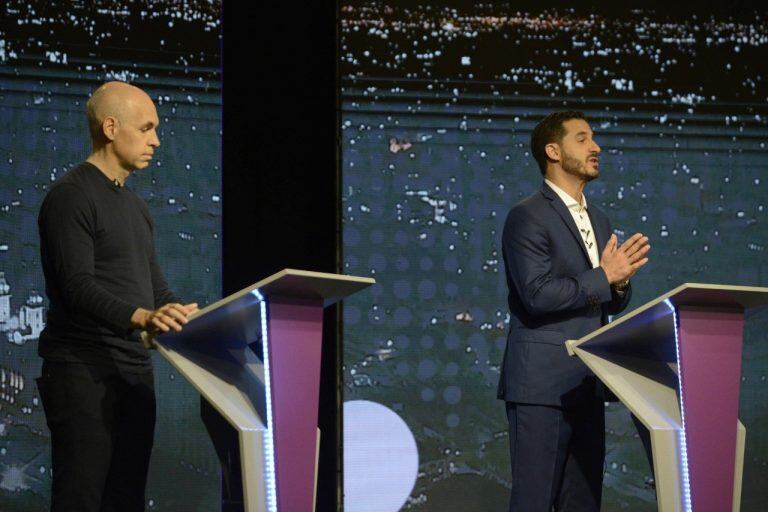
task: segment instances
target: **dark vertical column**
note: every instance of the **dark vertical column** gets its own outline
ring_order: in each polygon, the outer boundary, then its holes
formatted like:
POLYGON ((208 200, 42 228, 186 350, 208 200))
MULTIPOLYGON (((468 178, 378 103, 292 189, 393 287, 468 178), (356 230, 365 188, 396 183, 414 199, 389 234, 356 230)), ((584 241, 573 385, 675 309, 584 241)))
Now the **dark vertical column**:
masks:
MULTIPOLYGON (((276 2, 258 3, 225 1, 223 8, 223 242, 223 291, 229 294, 286 267, 329 272, 338 272, 338 205, 339 189, 337 155, 338 114, 336 76, 337 2, 276 2)), ((325 310, 321 377, 319 426, 322 430, 317 503, 317 510, 337 510, 340 506, 341 465, 340 450, 340 348, 337 307, 325 310)))

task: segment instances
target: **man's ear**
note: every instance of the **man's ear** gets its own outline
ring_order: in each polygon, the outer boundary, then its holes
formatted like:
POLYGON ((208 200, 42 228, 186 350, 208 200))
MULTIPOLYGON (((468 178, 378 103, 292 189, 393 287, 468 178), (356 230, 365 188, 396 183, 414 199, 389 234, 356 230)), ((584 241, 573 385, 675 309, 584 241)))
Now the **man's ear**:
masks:
POLYGON ((548 158, 553 161, 557 162, 561 160, 560 151, 560 146, 556 143, 552 142, 545 145, 545 153, 548 158))
POLYGON ((119 121, 115 117, 111 116, 107 116, 102 123, 102 131, 106 139, 110 141, 114 140, 115 137, 119 128, 119 121))

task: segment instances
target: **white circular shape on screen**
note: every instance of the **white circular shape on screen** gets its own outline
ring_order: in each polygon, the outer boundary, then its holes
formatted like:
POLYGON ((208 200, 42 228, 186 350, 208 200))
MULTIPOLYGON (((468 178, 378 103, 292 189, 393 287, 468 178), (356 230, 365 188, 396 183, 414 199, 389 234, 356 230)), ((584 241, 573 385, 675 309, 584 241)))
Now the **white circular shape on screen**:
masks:
POLYGON ((344 432, 343 436, 344 464, 344 511, 349 512, 397 512, 402 508, 413 489, 416 480, 418 468, 418 453, 414 436, 405 422, 392 410, 378 403, 362 400, 344 402, 343 409, 344 432))

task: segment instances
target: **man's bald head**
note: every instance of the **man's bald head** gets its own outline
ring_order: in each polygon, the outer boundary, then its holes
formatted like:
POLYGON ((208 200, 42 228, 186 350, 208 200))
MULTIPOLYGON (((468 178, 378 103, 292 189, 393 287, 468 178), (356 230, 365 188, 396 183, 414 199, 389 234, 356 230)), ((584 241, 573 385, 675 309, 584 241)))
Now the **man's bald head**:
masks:
POLYGON ((119 175, 146 168, 149 164, 156 148, 160 146, 157 130, 160 121, 154 104, 149 96, 139 88, 123 82, 113 81, 104 84, 97 89, 87 103, 87 113, 93 146, 93 151, 88 161, 100 163, 104 167, 115 169, 115 173, 119 175))
POLYGON ((103 123, 109 117, 115 118, 119 123, 125 121, 126 117, 137 107, 146 107, 148 103, 153 106, 151 98, 141 89, 128 83, 117 81, 112 81, 104 84, 94 91, 86 106, 90 134, 94 145, 100 145, 106 142, 103 130, 103 123))

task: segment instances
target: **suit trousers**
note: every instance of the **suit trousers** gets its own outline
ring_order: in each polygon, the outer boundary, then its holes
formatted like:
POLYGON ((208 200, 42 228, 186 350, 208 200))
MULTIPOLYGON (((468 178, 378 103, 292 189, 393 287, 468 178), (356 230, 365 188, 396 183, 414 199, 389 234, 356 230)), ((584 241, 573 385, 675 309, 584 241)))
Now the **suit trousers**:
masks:
POLYGON ((52 475, 51 512, 136 512, 145 510, 145 487, 153 442, 156 410, 153 374, 151 369, 133 373, 118 369, 77 363, 44 361, 42 375, 37 382, 51 436, 52 452, 52 475))
POLYGON ((600 512, 605 450, 604 402, 596 396, 585 401, 583 405, 565 408, 561 407, 507 402, 506 407, 509 424, 510 456, 512 467, 512 486, 509 512, 600 512))

